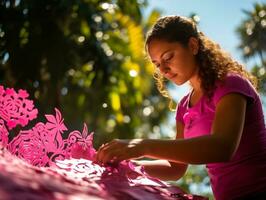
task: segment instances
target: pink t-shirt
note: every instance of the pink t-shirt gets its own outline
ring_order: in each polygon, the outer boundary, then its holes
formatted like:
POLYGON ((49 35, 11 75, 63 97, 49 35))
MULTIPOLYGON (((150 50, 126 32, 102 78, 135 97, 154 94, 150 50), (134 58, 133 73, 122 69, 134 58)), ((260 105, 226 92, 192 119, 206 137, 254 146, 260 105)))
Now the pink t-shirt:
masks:
POLYGON ((266 192, 266 130, 260 97, 250 82, 239 75, 230 73, 226 77, 224 82, 216 82, 216 88, 210 101, 204 94, 197 103, 193 107, 189 107, 189 103, 191 92, 182 99, 177 107, 176 118, 184 124, 184 138, 191 138, 210 134, 212 123, 214 119, 216 105, 222 97, 230 93, 238 93, 244 95, 247 99, 247 104, 244 128, 238 149, 230 161, 226 162, 212 163, 208 163, 206 166, 210 179, 213 192, 216 200, 227 200, 239 198, 242 196, 266 192))

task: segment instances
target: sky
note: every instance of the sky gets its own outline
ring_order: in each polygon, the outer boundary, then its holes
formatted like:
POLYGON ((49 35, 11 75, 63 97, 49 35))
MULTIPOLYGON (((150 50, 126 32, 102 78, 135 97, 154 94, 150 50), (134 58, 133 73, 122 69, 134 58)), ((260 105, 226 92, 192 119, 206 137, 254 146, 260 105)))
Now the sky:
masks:
MULTIPOLYGON (((148 7, 144 11, 144 15, 146 18, 153 9, 157 9, 161 11, 162 15, 179 15, 188 16, 192 13, 196 13, 200 17, 199 28, 206 35, 213 40, 219 44, 225 50, 230 53, 232 57, 241 63, 245 65, 248 70, 250 70, 254 64, 259 63, 259 60, 255 59, 249 60, 247 61, 243 60, 241 52, 237 47, 240 43, 240 39, 236 33, 236 29, 246 17, 246 16, 243 10, 247 10, 249 11, 253 10, 253 6, 256 2, 259 3, 266 3, 266 0, 148 0, 148 7)), ((170 89, 174 99, 179 100, 186 92, 189 88, 187 84, 182 87, 174 88, 175 89, 170 89)), ((264 105, 264 110, 266 110, 266 101, 263 97, 264 105)))

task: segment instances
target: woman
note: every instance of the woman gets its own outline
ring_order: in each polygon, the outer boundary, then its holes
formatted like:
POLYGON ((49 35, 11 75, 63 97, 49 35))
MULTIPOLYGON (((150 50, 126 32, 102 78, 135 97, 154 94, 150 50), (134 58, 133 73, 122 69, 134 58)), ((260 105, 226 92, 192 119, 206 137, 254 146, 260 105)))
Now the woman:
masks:
POLYGON ((135 161, 135 163, 143 165, 147 173, 164 180, 176 180, 184 175, 188 164, 206 164, 214 195, 217 200, 242 199, 266 199, 266 132, 261 101, 256 89, 257 85, 256 78, 250 74, 237 62, 228 55, 216 44, 199 31, 195 23, 187 18, 179 16, 166 16, 157 21, 147 36, 146 43, 146 50, 151 60, 157 68, 156 78, 160 92, 165 94, 163 79, 164 77, 176 84, 181 85, 189 81, 192 89, 178 104, 176 114, 176 140, 155 140, 151 139, 115 140, 100 147, 97 154, 97 160, 104 163, 112 161, 116 162, 127 159, 147 157, 161 160, 147 161, 135 161))

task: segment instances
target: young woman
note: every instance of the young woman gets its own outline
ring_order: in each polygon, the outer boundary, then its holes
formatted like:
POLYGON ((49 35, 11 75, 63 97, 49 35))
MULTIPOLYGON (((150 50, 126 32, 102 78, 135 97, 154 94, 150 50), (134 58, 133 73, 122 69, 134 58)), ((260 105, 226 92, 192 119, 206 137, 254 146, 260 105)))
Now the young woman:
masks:
POLYGON ((127 159, 146 157, 157 159, 153 161, 135 161, 135 163, 143 165, 147 173, 164 180, 176 180, 184 175, 188 164, 206 164, 214 195, 217 200, 244 199, 266 199, 266 131, 261 101, 256 89, 257 85, 256 78, 247 72, 239 63, 235 61, 216 44, 199 31, 194 22, 182 16, 167 16, 159 19, 148 34, 146 41, 146 50, 151 60, 157 68, 156 78, 160 92, 164 93, 163 77, 180 86, 189 81, 192 87, 191 91, 179 102, 176 112, 176 140, 164 140, 144 139, 122 140, 116 139, 100 147, 97 154, 97 160, 104 163, 112 161, 116 162, 127 159))

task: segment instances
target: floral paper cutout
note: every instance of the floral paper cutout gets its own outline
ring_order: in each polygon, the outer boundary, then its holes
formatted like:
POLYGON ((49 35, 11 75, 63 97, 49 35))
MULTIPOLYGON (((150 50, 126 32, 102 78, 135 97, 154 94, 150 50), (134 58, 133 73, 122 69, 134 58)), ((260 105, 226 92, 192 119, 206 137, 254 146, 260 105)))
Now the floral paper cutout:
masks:
POLYGON ((38 110, 34 108, 33 101, 26 98, 30 95, 28 95, 27 91, 19 89, 18 93, 12 88, 8 88, 5 90, 2 85, 1 87, 0 85, 0 118, 4 120, 7 124, 8 129, 10 130, 16 126, 19 125, 23 126, 27 125, 29 121, 37 117, 38 110))
POLYGON ((55 115, 45 115, 47 122, 37 122, 31 129, 25 130, 20 130, 18 134, 9 143, 8 136, 8 130, 11 130, 18 125, 25 126, 31 120, 36 118, 38 111, 35 109, 32 101, 27 99, 29 94, 24 90, 19 90, 18 94, 14 89, 5 89, 0 85, 0 184, 9 183, 0 188, 0 196, 6 199, 18 198, 23 199, 70 199, 74 198, 81 199, 134 199, 138 200, 145 199, 155 199, 206 200, 206 198, 186 194, 180 189, 158 179, 148 176, 142 166, 136 166, 130 161, 123 161, 117 164, 101 165, 95 162, 96 151, 93 147, 93 132, 89 133, 85 123, 81 134, 77 129, 69 133, 59 110, 55 108, 55 115), (63 140, 62 134, 68 134, 67 138, 63 140))
POLYGON ((1 118, 0 121, 0 144, 1 144, 5 147, 7 146, 8 142, 8 132, 5 126, 5 124, 3 120, 1 118))
POLYGON ((11 151, 10 152, 16 155, 20 158, 24 159, 35 166, 43 167, 44 166, 53 166, 56 159, 62 160, 71 157, 76 158, 83 158, 92 159, 96 151, 92 147, 92 134, 94 133, 88 134, 86 123, 85 123, 82 135, 79 131, 74 131, 70 133, 67 139, 63 139, 62 135, 67 129, 64 123, 59 110, 55 109, 57 115, 45 115, 47 122, 45 123, 40 122, 35 125, 32 129, 20 131, 20 132, 9 144, 7 148, 11 151))

